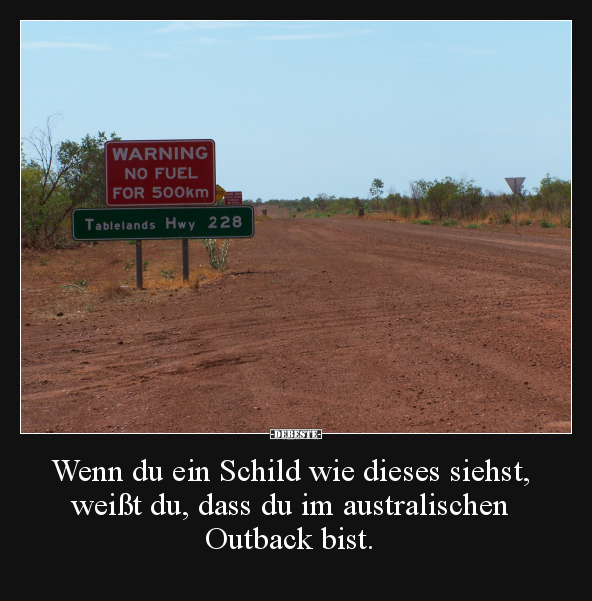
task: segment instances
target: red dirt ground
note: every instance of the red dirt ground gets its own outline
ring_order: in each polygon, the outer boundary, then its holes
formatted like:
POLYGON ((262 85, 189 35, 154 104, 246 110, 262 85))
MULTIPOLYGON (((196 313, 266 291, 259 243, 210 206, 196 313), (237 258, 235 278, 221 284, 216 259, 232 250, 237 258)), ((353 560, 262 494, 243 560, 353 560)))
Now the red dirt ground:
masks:
POLYGON ((21 432, 50 432, 268 432, 270 428, 322 428, 324 432, 430 433, 439 432, 571 432, 571 229, 542 229, 536 226, 491 226, 476 230, 375 221, 357 218, 284 218, 268 206, 271 218, 257 223, 253 239, 232 240, 230 269, 213 277, 203 269, 208 260, 199 240, 190 241, 190 285, 174 280, 167 286, 159 271, 174 268, 181 272, 181 241, 144 241, 143 259, 149 261, 145 291, 136 290, 125 267, 134 257, 134 247, 118 241, 58 251, 23 251, 21 265, 21 432), (84 291, 65 285, 87 279, 84 291), (201 276, 199 290, 191 284, 201 276))

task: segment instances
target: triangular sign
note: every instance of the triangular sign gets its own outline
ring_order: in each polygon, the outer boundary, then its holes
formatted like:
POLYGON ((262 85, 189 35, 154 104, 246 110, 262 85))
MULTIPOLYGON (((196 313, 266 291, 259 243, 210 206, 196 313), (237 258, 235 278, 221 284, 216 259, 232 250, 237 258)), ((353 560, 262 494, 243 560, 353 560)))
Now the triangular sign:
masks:
POLYGON ((518 193, 520 192, 522 185, 525 179, 525 177, 519 177, 515 178, 515 192, 518 193))
POLYGON ((519 192, 525 179, 525 177, 519 177, 515 178, 505 178, 505 180, 509 186, 513 193, 515 193, 515 194, 519 192))

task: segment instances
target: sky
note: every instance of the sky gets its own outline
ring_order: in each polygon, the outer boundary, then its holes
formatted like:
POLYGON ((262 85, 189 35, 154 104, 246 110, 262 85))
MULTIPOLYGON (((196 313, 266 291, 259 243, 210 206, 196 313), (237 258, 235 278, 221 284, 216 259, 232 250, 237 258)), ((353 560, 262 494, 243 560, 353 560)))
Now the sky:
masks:
MULTIPOLYGON (((216 150, 216 182, 227 191, 242 191, 244 199, 294 199, 321 194, 368 199, 374 178, 384 182, 384 193, 410 194, 409 183, 421 179, 432 181, 448 177, 472 180, 486 192, 509 192, 504 177, 525 177, 524 188, 532 190, 546 174, 571 180, 572 66, 572 23, 568 21, 21 21, 21 140, 38 128, 44 129, 53 115, 52 135, 57 144, 104 132, 129 140, 214 139, 216 150)), ((32 148, 25 143, 26 158, 34 158, 32 148)))

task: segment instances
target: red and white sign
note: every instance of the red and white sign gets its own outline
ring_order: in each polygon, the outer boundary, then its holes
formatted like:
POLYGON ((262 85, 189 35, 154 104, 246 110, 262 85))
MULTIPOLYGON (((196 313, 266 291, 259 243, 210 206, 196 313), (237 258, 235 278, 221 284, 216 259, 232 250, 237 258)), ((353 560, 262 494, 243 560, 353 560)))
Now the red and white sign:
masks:
POLYGON ((233 192, 226 192, 224 199, 224 205, 242 205, 242 191, 235 191, 233 192))
POLYGON ((145 206, 214 205, 216 200, 215 144, 213 140, 143 140, 139 141, 106 141, 105 146, 105 197, 107 206, 145 206))

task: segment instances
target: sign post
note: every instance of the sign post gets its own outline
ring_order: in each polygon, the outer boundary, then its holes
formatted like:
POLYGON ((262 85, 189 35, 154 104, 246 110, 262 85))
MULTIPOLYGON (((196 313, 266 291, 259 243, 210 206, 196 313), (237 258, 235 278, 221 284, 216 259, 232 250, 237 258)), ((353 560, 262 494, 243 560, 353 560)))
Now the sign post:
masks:
POLYGON ((515 218, 515 233, 517 233, 517 196, 521 189, 523 183, 526 177, 516 177, 514 178, 505 178, 505 180, 509 186, 513 193, 513 199, 515 218))
POLYGON ((216 183, 215 144, 212 139, 186 139, 182 140, 112 140, 105 142, 105 193, 106 209, 77 209, 72 212, 72 231, 74 240, 136 240, 136 286, 141 290, 143 282, 142 239, 182 239, 183 282, 189 279, 188 238, 235 238, 254 236, 254 212, 252 207, 242 207, 242 193, 234 193, 233 200, 222 207, 216 206, 227 192, 216 183))
MULTIPOLYGON (((175 205, 192 206, 215 205, 217 188, 215 181, 215 144, 213 140, 192 140, 153 140, 129 141, 113 140, 105 143, 105 189, 106 205, 115 207, 157 205, 175 205)), ((136 243, 136 280, 138 289, 142 289, 142 272, 143 268, 141 238, 136 243)), ((189 277, 188 262, 188 244, 185 237, 182 241, 183 280, 187 281, 189 277)))
POLYGON ((135 260, 136 282, 136 289, 141 290, 143 289, 143 269, 142 246, 142 239, 135 239, 135 260))
POLYGON ((183 282, 188 282, 189 278, 189 270, 188 259, 189 255, 188 250, 188 239, 183 237, 182 242, 182 272, 183 282))

